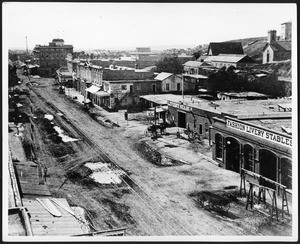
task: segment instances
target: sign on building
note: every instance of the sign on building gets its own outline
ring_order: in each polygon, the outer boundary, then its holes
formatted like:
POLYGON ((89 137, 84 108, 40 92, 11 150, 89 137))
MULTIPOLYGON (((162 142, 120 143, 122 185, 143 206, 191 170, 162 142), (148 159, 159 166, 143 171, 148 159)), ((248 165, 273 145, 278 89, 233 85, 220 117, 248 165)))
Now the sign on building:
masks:
POLYGON ((228 119, 226 119, 226 126, 233 129, 252 135, 256 137, 260 138, 285 146, 292 147, 292 138, 290 137, 285 136, 275 132, 267 130, 240 122, 228 119))

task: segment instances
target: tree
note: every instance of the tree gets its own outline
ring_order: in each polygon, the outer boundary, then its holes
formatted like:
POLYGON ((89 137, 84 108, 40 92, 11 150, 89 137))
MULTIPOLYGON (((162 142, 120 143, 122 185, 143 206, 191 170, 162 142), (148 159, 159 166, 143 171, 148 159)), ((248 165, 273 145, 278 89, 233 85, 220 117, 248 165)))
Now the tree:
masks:
POLYGON ((183 67, 180 62, 177 56, 172 56, 174 57, 165 57, 156 63, 157 68, 157 72, 167 72, 175 74, 181 74, 183 71, 183 67))

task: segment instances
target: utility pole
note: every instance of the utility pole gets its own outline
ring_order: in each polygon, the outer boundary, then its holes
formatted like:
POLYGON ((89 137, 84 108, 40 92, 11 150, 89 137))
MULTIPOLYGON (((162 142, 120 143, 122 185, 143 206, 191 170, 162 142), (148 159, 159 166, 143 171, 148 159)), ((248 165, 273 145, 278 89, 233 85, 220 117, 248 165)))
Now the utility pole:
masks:
POLYGON ((26 52, 28 56, 28 49, 27 36, 25 37, 26 39, 26 52))
POLYGON ((184 74, 182 74, 182 97, 184 101, 184 74))

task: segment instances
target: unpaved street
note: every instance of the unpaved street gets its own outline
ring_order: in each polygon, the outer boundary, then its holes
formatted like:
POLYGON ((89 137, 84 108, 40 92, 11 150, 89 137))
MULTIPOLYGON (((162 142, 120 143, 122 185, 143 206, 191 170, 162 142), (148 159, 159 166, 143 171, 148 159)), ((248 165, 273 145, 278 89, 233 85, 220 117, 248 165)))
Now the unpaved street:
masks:
POLYGON ((130 138, 123 127, 107 128, 99 123, 83 110, 82 106, 64 95, 58 93, 58 86, 54 86, 53 80, 40 79, 37 86, 29 86, 34 92, 30 92, 32 102, 35 110, 40 109, 46 113, 51 114, 55 117, 54 121, 66 130, 70 136, 82 140, 66 143, 74 151, 62 157, 53 158, 48 154, 41 141, 39 155, 43 164, 46 164, 49 169, 49 175, 48 184, 52 194, 62 197, 66 197, 71 204, 81 206, 89 210, 90 216, 95 226, 101 229, 126 227, 126 235, 191 235, 195 236, 210 235, 261 235, 265 233, 259 218, 255 221, 254 214, 250 211, 241 217, 249 219, 243 226, 238 220, 234 221, 229 218, 221 217, 212 212, 199 208, 191 196, 193 192, 208 189, 222 190, 226 187, 239 186, 239 175, 233 172, 222 169, 200 156, 197 162, 190 164, 185 164, 168 167, 157 166, 151 163, 139 152, 136 143, 140 136, 133 134, 130 138), (104 159, 110 160, 127 173, 121 185, 97 185, 84 181, 69 180, 61 187, 67 172, 83 162, 93 162, 104 159))

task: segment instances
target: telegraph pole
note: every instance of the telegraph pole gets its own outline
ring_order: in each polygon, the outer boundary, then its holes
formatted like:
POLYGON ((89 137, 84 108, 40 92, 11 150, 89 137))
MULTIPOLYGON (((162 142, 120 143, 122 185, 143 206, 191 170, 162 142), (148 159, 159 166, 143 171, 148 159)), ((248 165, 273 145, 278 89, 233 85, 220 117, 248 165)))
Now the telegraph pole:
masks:
POLYGON ((184 100, 184 74, 182 74, 182 97, 184 100))
POLYGON ((27 36, 25 36, 26 40, 26 52, 28 56, 28 49, 27 36))

